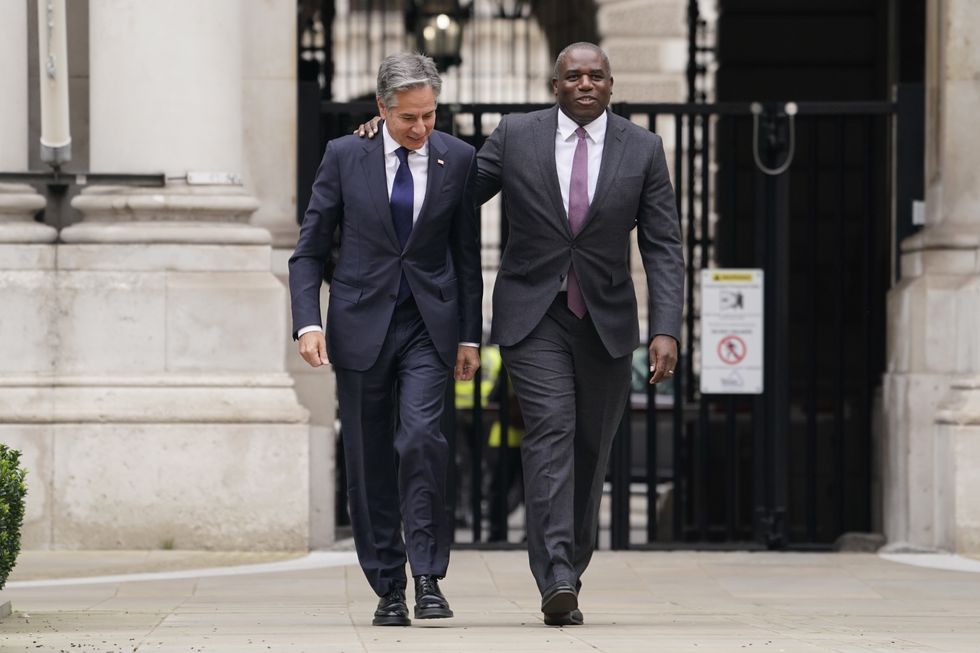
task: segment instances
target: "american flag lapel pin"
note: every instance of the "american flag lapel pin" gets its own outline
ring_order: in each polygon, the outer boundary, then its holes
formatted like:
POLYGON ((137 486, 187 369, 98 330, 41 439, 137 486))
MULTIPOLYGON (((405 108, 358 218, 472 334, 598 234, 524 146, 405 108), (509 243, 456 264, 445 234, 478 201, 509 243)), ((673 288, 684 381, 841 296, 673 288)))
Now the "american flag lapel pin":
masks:
POLYGON ((442 159, 436 159, 436 161, 437 165, 442 166, 444 166, 444 160, 442 159))

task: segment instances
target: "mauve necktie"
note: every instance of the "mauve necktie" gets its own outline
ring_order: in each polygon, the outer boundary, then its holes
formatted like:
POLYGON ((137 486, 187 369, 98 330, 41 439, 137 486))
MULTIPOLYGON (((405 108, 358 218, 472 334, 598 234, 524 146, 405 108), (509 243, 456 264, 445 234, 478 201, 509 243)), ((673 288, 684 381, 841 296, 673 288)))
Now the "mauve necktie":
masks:
MULTIPOLYGON (((589 208, 588 185, 588 152, 587 133, 583 127, 578 127, 575 132, 578 139, 572 162, 571 177, 569 188, 568 216, 571 230, 573 235, 577 234, 584 222, 589 208)), ((574 265, 571 265, 568 271, 567 284, 567 306, 580 319, 588 312, 578 283, 574 265)))
MULTIPOLYGON (((403 146, 394 151, 399 160, 399 166, 395 175, 390 197, 390 209, 396 234, 403 251, 407 242, 413 226, 414 182, 407 160, 409 150, 403 146)), ((397 300, 399 305, 412 294, 403 270, 401 277, 397 300)))

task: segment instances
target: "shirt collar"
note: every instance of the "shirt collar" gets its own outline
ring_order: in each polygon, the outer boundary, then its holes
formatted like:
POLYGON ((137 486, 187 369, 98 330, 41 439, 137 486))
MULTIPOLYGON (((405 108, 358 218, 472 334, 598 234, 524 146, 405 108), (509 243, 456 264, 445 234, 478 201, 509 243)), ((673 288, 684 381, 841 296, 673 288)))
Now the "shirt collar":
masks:
MULTIPOLYGON (((591 122, 583 126, 592 142, 598 144, 603 142, 606 130, 607 122, 607 114, 604 110, 598 117, 591 122)), ((558 124, 557 129, 559 136, 562 140, 569 140, 574 134, 579 125, 569 117, 559 108, 558 113, 558 124)))
MULTIPOLYGON (((384 146, 384 151, 385 155, 393 155, 396 150, 401 146, 390 133, 387 127, 387 122, 385 121, 382 126, 382 130, 384 146)), ((426 141, 419 149, 414 151, 414 152, 420 156, 425 157, 427 156, 429 141, 427 138, 426 141)))

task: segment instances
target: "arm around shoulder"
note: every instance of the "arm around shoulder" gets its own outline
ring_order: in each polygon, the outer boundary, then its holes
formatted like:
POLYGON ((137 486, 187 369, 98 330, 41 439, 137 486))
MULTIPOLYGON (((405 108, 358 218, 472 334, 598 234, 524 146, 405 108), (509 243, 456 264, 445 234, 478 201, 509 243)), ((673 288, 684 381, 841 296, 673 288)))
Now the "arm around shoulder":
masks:
POLYGON ((501 190, 502 182, 502 171, 508 119, 504 116, 501 121, 484 143, 477 154, 477 171, 474 188, 474 198, 476 205, 480 206, 497 194, 501 190))

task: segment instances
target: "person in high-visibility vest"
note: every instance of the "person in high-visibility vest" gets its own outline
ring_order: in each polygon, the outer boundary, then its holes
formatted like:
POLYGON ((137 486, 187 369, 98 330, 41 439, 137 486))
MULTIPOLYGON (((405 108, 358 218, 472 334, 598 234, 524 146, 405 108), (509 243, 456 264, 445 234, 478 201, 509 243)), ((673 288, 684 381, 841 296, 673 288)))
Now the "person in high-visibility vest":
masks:
MULTIPOLYGON (((479 372, 480 376, 480 397, 481 407, 486 408, 491 394, 502 366, 500 353, 497 347, 490 345, 481 347, 480 357, 481 365, 479 372)), ((455 406, 457 410, 471 410, 474 406, 474 379, 468 380, 460 380, 455 382, 455 406)))
MULTIPOLYGON (((520 448, 524 433, 523 422, 519 405, 508 382, 507 386, 509 426, 505 448, 501 451, 501 437, 502 427, 499 417, 491 423, 486 441, 485 472, 484 478, 488 480, 486 488, 474 488, 472 480, 468 478, 470 466, 466 461, 471 454, 472 412, 475 402, 474 381, 457 381, 455 401, 459 436, 457 450, 461 494, 474 490, 482 493, 486 489, 490 518, 490 541, 507 540, 506 517, 522 501, 523 487, 520 460, 520 448), (506 456, 508 484, 502 491, 507 493, 506 504, 496 500, 496 493, 502 490, 497 487, 499 480, 499 455, 506 456), (507 506, 506 514, 500 515, 500 507, 507 506)), ((501 375, 502 361, 498 348, 492 345, 481 348, 480 385, 480 407, 492 410, 494 404, 500 405, 503 384, 501 375)), ((463 512, 471 505, 470 500, 462 499, 456 503, 463 512)), ((471 515, 458 515, 457 520, 468 524, 471 515)))

